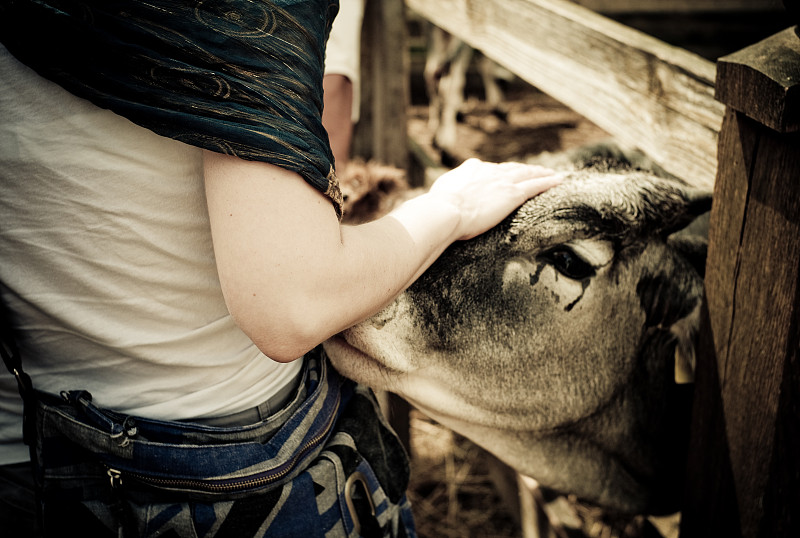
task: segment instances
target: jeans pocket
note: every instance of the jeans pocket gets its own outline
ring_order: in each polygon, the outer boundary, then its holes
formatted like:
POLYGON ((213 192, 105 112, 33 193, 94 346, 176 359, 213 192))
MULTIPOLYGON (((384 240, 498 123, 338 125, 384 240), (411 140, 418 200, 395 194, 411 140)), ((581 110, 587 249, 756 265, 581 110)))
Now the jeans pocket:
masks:
POLYGON ((406 493, 409 476, 408 458, 402 445, 385 420, 374 396, 368 388, 359 385, 338 423, 336 433, 328 442, 319 459, 335 471, 329 471, 330 478, 336 480, 337 506, 346 536, 410 537, 415 535, 413 519, 406 493))
POLYGON ((318 513, 321 518, 319 523, 327 526, 328 532, 340 536, 384 537, 413 536, 413 523, 410 516, 410 507, 405 495, 395 498, 389 497, 386 487, 382 484, 371 465, 358 451, 352 438, 347 433, 339 433, 331 440, 315 465, 307 470, 314 483, 323 486, 325 493, 317 496, 318 513))

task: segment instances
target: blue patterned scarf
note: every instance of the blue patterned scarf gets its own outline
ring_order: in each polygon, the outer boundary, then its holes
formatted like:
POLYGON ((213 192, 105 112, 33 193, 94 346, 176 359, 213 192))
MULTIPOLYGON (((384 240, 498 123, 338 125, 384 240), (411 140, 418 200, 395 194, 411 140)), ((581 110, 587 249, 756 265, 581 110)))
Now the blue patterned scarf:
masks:
POLYGON ((0 40, 19 60, 71 92, 159 134, 196 146, 246 159, 268 162, 295 171, 332 200, 340 215, 341 196, 333 169, 333 158, 326 133, 321 124, 324 47, 339 0, 0 0, 0 40))

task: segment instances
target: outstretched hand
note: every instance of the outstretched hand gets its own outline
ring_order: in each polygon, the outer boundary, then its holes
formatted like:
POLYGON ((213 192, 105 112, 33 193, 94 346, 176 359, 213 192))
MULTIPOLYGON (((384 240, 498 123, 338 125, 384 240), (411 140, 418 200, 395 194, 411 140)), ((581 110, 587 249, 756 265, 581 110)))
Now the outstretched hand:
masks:
POLYGON ((484 162, 474 158, 466 161, 458 167, 444 174, 434 182, 429 193, 432 196, 450 197, 450 202, 457 207, 461 219, 456 235, 457 239, 470 239, 490 229, 530 198, 560 183, 563 176, 541 166, 510 162, 501 164, 484 162))
POLYGON ((204 155, 206 195, 218 272, 227 307, 239 326, 267 356, 280 361, 292 361, 334 334, 376 313, 420 276, 453 241, 473 237, 487 231, 531 197, 558 183, 561 177, 542 167, 511 163, 493 164, 472 160, 443 175, 426 194, 407 201, 382 218, 359 226, 341 226, 329 200, 295 173, 270 164, 206 151, 204 155))

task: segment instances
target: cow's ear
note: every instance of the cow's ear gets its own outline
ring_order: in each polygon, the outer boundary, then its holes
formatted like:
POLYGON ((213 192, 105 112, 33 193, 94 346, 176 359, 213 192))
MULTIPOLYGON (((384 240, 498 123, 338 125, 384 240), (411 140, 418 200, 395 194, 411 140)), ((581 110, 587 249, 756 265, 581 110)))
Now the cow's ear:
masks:
MULTIPOLYGON (((678 212, 670 215, 664 215, 666 224, 661 230, 662 237, 667 237, 678 232, 685 230, 692 234, 698 234, 695 230, 698 226, 698 222, 702 223, 702 216, 710 212, 712 201, 712 195, 707 191, 692 189, 683 190, 684 205, 678 212)), ((706 231, 702 235, 707 236, 707 219, 705 222, 706 231)))
POLYGON ((707 241, 704 237, 694 236, 670 236, 668 243, 680 256, 688 262, 701 278, 704 278, 707 250, 707 241))
POLYGON ((669 235, 667 239, 667 244, 673 249, 685 260, 690 264, 701 278, 704 278, 707 249, 708 225, 710 212, 705 212, 699 216, 695 217, 689 224, 680 230, 669 235))
MULTIPOLYGON (((676 336, 678 341, 675 352, 675 382, 680 383, 690 383, 694 381, 695 361, 695 352, 699 330, 701 301, 699 299, 692 311, 671 326, 671 332, 676 336)), ((710 212, 705 212, 683 229, 669 236, 666 243, 684 260, 693 268, 700 280, 704 279, 706 261, 708 226, 710 212)))
POLYGON ((646 316, 645 327, 661 327, 667 329, 690 314, 698 301, 699 297, 695 297, 696 289, 695 279, 690 276, 679 274, 674 269, 669 272, 659 272, 655 274, 646 274, 641 277, 637 285, 636 291, 642 308, 646 316))
MULTIPOLYGON (((675 381, 681 383, 693 382, 696 342, 699 326, 699 311, 702 300, 702 277, 700 273, 696 274, 687 266, 678 264, 668 271, 651 275, 644 275, 637 285, 637 294, 646 317, 645 327, 662 330, 670 333, 675 339, 674 353, 675 365, 675 381)), ((698 254, 697 259, 699 264, 705 257, 698 254)))
POLYGON ((677 337, 677 344, 675 350, 675 382, 679 384, 692 383, 694 380, 694 376, 696 360, 696 349, 699 330, 701 303, 699 302, 690 314, 674 323, 671 328, 671 333, 677 337))
POLYGON ((674 346, 667 351, 671 354, 674 352, 676 382, 685 383, 692 382, 694 377, 695 350, 699 324, 699 312, 701 304, 701 296, 697 287, 690 282, 691 279, 671 279, 662 274, 642 278, 637 286, 637 293, 646 316, 645 327, 648 331, 659 330, 672 336, 674 346))

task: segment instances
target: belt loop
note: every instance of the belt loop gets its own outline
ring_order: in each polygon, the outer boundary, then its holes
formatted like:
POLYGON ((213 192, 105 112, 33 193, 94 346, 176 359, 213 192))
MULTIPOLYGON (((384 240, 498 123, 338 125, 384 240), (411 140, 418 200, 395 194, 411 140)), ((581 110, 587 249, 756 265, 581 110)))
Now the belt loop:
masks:
POLYGON ((62 398, 80 412, 95 426, 109 434, 112 439, 119 438, 125 434, 125 428, 121 423, 112 419, 95 406, 92 402, 92 395, 87 391, 81 390, 75 391, 61 391, 62 398))
POLYGON ((267 400, 258 405, 256 409, 258 415, 259 421, 263 421, 267 419, 272 413, 270 402, 271 401, 267 400))

